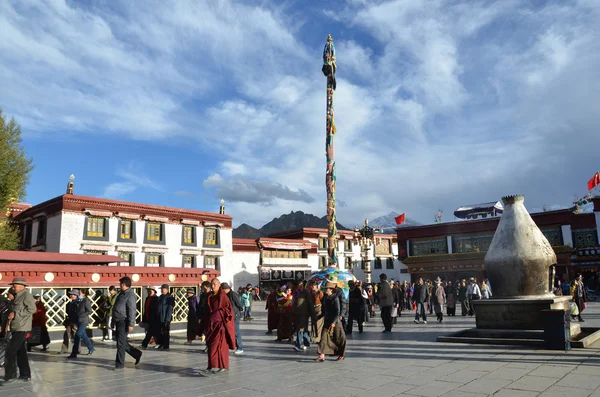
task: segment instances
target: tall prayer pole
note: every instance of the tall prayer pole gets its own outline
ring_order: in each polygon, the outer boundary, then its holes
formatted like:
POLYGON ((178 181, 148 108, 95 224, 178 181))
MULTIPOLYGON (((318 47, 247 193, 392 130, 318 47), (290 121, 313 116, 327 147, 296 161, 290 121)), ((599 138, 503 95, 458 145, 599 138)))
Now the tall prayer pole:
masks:
POLYGON ((337 267, 337 242, 336 201, 335 197, 336 193, 336 178, 334 148, 334 137, 336 130, 334 119, 334 107, 333 102, 336 85, 335 73, 336 71, 336 62, 335 49, 333 44, 331 35, 328 35, 326 44, 323 53, 323 65, 322 70, 327 79, 326 128, 326 180, 327 202, 328 240, 328 267, 337 267))

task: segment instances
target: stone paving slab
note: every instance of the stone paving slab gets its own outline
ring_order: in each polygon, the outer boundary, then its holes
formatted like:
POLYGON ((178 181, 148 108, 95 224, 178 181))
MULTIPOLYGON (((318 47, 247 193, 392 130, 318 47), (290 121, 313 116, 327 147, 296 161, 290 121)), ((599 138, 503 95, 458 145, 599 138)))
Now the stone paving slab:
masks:
MULTIPOLYGON (((450 317, 442 324, 414 324, 411 316, 402 316, 392 334, 382 334, 381 320, 373 319, 366 325, 364 334, 354 333, 348 340, 346 360, 339 362, 328 360, 324 363, 315 363, 316 348, 300 353, 294 351, 291 344, 274 342, 274 335, 265 335, 266 313, 257 304, 254 321, 241 323, 245 355, 231 357, 231 367, 228 372, 209 376, 199 376, 202 369, 206 368, 206 355, 202 353, 203 344, 183 345, 183 334, 173 334, 172 349, 166 353, 151 349, 145 351, 140 365, 135 368, 129 357, 125 370, 113 371, 115 344, 95 342, 96 352, 92 357, 82 356, 73 361, 55 353, 61 345, 52 343, 50 354, 35 351, 30 356, 34 379, 29 384, 0 386, 0 397, 27 396, 106 396, 110 395, 191 397, 198 396, 228 397, 278 396, 295 397, 322 395, 334 396, 407 397, 468 397, 493 395, 497 397, 600 397, 600 348, 576 349, 569 352, 538 350, 524 347, 447 344, 434 342, 438 336, 474 327, 474 318, 450 317)), ((585 313, 586 326, 600 326, 600 303, 592 303, 585 313)))

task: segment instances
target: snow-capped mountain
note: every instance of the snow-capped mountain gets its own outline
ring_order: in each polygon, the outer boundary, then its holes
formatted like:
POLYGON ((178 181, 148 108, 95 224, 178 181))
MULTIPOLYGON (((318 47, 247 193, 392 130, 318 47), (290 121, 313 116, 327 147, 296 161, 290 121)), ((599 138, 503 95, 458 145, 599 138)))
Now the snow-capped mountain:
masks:
POLYGON ((423 225, 409 217, 406 217, 405 222, 401 225, 396 225, 395 218, 401 215, 395 212, 390 212, 389 214, 379 217, 369 221, 369 225, 373 227, 380 226, 384 233, 394 233, 397 227, 403 227, 418 226, 423 225))

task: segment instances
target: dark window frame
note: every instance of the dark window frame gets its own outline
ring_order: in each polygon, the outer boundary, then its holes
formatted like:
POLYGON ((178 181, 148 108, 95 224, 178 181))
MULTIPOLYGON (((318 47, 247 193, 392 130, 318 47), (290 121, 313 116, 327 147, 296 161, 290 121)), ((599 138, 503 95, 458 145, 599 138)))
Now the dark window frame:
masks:
POLYGON ((344 240, 344 251, 347 252, 352 252, 352 240, 344 240), (346 246, 346 243, 348 243, 348 246, 346 246))
POLYGON ((381 270, 382 268, 382 261, 380 257, 376 257, 374 263, 374 270, 381 270))
POLYGON ((394 268, 394 259, 392 258, 386 258, 386 270, 393 270, 394 268))
POLYGON ((144 267, 156 267, 154 266, 148 266, 148 255, 158 255, 159 257, 159 263, 158 267, 165 267, 164 258, 164 254, 160 253, 152 252, 146 252, 144 256, 144 267))
POLYGON ((162 245, 166 245, 165 230, 165 223, 161 222, 150 221, 146 221, 145 223, 144 234, 144 244, 162 245), (159 224, 160 226, 160 239, 158 240, 149 240, 148 237, 149 223, 155 224, 159 224))
POLYGON ((189 255, 185 254, 183 255, 182 256, 182 268, 186 268, 185 265, 185 259, 186 257, 190 257, 192 260, 192 262, 190 268, 197 268, 197 256, 195 255, 189 255))
POLYGON ((326 251, 328 248, 328 240, 327 238, 319 237, 318 240, 318 250, 321 251, 326 251), (323 244, 320 243, 323 241, 323 244))
POLYGON ((131 219, 122 219, 120 218, 119 220, 117 234, 117 242, 124 242, 135 243, 136 241, 136 224, 135 220, 131 219), (121 237, 121 226, 123 222, 131 222, 130 237, 129 239, 121 237))
POLYGON ((36 240, 36 245, 38 245, 45 244, 47 236, 47 218, 45 217, 38 217, 37 220, 38 226, 36 240), (42 233, 43 230, 43 235, 42 233))
POLYGON ((203 228, 202 239, 202 245, 203 247, 212 248, 221 248, 221 234, 220 236, 221 228, 218 226, 206 226, 203 228), (216 244, 212 245, 213 244, 206 244, 206 231, 209 229, 215 229, 216 231, 216 244))
POLYGON ((111 218, 105 217, 99 217, 86 215, 84 224, 83 233, 83 240, 96 241, 109 241, 109 219, 111 218), (88 223, 90 219, 104 219, 103 225, 104 231, 103 236, 88 236, 87 231, 88 227, 88 223))
POLYGON ((215 265, 214 269, 220 272, 221 271, 220 264, 220 258, 219 256, 209 255, 205 255, 203 258, 203 265, 206 269, 206 266, 208 266, 207 262, 207 258, 215 258, 215 265))
POLYGON ((197 246, 197 230, 196 226, 192 225, 184 225, 186 224, 182 225, 181 234, 181 245, 184 246, 197 246), (192 242, 190 243, 186 243, 185 240, 185 229, 189 227, 192 228, 192 242))
MULTIPOLYGON (((129 267, 135 266, 135 256, 134 252, 124 251, 119 251, 118 253, 117 251, 117 256, 121 257, 121 253, 128 253, 130 256, 129 267)), ((120 262, 118 266, 123 266, 120 262)), ((124 259, 123 257, 122 259, 124 259)))

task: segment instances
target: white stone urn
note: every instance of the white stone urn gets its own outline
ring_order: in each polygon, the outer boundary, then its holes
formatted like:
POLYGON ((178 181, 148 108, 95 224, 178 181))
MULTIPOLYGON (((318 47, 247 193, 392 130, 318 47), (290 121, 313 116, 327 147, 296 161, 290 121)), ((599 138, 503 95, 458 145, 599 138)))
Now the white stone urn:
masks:
POLYGON ((521 298, 550 295, 549 271, 551 266, 557 263, 556 254, 548 241, 530 216, 524 205, 524 196, 518 195, 503 197, 504 210, 493 238, 484 260, 486 274, 489 279, 493 289, 493 298, 521 298))

